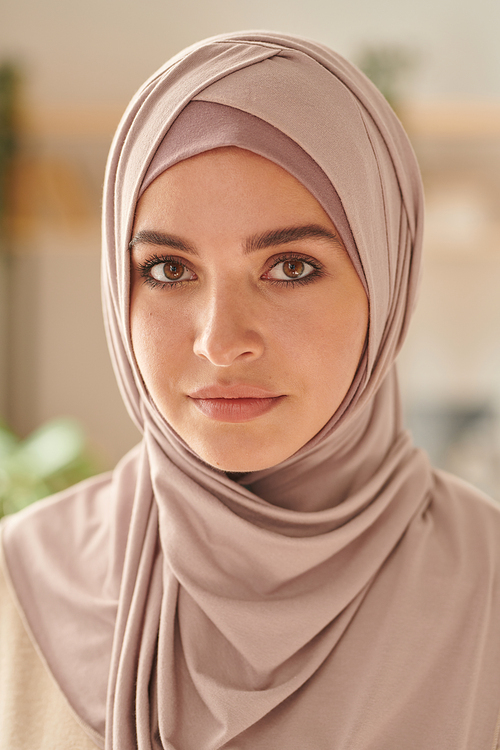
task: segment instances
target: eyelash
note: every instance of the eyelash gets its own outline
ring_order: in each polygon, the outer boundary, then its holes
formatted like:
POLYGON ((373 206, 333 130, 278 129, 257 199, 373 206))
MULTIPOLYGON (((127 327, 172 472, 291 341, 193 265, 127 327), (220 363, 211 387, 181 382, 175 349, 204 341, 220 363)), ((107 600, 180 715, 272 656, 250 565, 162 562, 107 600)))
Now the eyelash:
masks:
POLYGON ((267 269, 266 274, 281 263, 289 261, 297 261, 305 263, 312 267, 314 270, 306 276, 302 278, 286 280, 274 279, 267 279, 273 285, 283 286, 296 289, 298 285, 303 285, 308 284, 324 276, 324 268, 317 260, 306 255, 294 254, 289 254, 275 258, 272 265, 267 269))
POLYGON ((171 288, 183 285, 185 281, 179 281, 163 282, 158 280, 151 276, 150 272, 153 267, 157 265, 162 265, 168 263, 173 263, 181 265, 189 270, 189 267, 181 260, 172 256, 160 256, 155 254, 142 263, 138 264, 138 269, 146 284, 154 289, 167 287, 171 288))
MULTIPOLYGON (((306 255, 294 254, 287 254, 274 259, 272 265, 267 269, 265 273, 269 272, 281 263, 289 261, 297 261, 305 263, 311 266, 314 270, 306 276, 302 278, 286 280, 276 279, 271 278, 267 280, 271 285, 284 287, 295 288, 299 285, 303 285, 308 284, 324 276, 324 268, 317 260, 306 255)), ((169 263, 175 263, 181 265, 186 269, 191 270, 182 260, 173 256, 160 256, 155 254, 142 263, 138 264, 138 269, 146 284, 153 288, 174 288, 185 284, 187 280, 164 282, 155 279, 151 276, 150 271, 154 266, 169 263)))

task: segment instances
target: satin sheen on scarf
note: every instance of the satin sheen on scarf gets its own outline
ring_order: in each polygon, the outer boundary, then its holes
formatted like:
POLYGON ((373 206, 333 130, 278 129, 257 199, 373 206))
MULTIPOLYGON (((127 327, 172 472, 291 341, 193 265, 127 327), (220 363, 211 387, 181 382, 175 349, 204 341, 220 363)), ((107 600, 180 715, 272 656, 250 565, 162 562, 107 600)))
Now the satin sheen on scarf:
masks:
POLYGON ((357 69, 323 46, 291 36, 253 32, 216 37, 184 50, 155 74, 132 99, 114 138, 106 174, 103 229, 103 299, 110 349, 124 401, 145 439, 108 475, 93 479, 5 521, 2 540, 11 580, 34 639, 69 702, 100 746, 112 750, 320 749, 363 750, 492 748, 500 701, 498 603, 500 513, 495 506, 460 482, 433 470, 403 429, 394 361, 406 333, 418 285, 423 203, 418 167, 403 130, 383 98, 357 69), (128 248, 136 200, 162 159, 155 152, 173 145, 166 133, 190 102, 222 105, 258 119, 293 142, 333 185, 329 200, 316 177, 309 187, 303 167, 299 177, 329 212, 344 239, 369 296, 370 321, 367 345, 356 377, 341 407, 316 437, 281 465, 241 477, 238 482, 204 464, 164 421, 146 391, 135 362, 130 341, 128 248), (304 509, 300 513, 286 508, 291 498, 304 509))

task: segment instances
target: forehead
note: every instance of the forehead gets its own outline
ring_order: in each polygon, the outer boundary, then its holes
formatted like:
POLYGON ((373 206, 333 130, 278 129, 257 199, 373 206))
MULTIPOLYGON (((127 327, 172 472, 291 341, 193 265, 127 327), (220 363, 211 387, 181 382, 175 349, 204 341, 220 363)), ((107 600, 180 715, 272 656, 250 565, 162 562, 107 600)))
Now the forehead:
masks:
POLYGON ((302 183, 284 169, 271 161, 250 151, 236 147, 224 147, 207 151, 177 163, 158 176, 144 192, 137 205, 134 228, 143 228, 143 224, 152 221, 163 224, 172 220, 193 230, 200 228, 210 219, 217 220, 227 227, 245 229, 248 222, 261 224, 290 222, 319 221, 333 227, 332 222, 317 200, 302 183))

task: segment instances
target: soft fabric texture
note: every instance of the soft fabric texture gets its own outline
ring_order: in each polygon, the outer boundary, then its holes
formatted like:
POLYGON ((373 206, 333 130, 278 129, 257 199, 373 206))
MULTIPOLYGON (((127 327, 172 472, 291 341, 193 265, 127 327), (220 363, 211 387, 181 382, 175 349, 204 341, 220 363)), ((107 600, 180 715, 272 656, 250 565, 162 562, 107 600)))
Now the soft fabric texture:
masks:
POLYGON ((36 649, 26 629, 6 580, 0 558, 0 750, 94 750, 98 747, 84 730, 36 649))
POLYGON ((190 157, 215 148, 226 146, 236 146, 249 150, 274 162, 298 179, 314 196, 329 215, 335 218, 335 226, 367 293, 366 279, 349 224, 339 197, 329 179, 314 160, 299 146, 283 133, 259 118, 235 108, 213 102, 191 101, 179 114, 156 151, 142 182, 138 197, 140 197, 154 180, 171 166, 190 157))
MULTIPOLYGON (((93 479, 6 521, 2 538, 11 579, 33 637, 71 706, 107 750, 217 750, 332 748, 339 750, 493 749, 500 701, 499 510, 466 485, 432 469, 403 429, 394 361, 404 339, 416 296, 422 235, 422 193, 418 168, 403 129, 383 98, 359 71, 324 46, 276 33, 241 33, 208 40, 185 50, 156 73, 134 97, 118 129, 109 158, 104 195, 103 296, 110 349, 124 400, 145 438, 110 475, 93 479), (176 145, 166 135, 180 113, 193 101, 221 105, 253 116, 293 141, 331 182, 333 201, 323 200, 319 177, 310 188, 335 222, 347 221, 351 255, 369 296, 370 318, 367 346, 350 389, 333 418, 306 446, 278 466, 241 477, 238 482, 204 464, 164 421, 146 391, 133 357, 129 327, 129 241, 136 201, 156 152, 176 145), (304 511, 286 509, 292 498, 304 511)), ((207 147, 219 144, 216 132, 207 147)))

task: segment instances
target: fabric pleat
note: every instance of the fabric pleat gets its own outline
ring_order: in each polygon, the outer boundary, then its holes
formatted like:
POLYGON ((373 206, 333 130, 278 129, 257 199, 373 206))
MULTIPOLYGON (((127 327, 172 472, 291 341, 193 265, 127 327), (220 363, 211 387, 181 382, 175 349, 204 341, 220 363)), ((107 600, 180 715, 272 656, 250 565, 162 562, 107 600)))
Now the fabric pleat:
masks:
POLYGON ((10 577, 33 636, 57 682, 81 721, 99 735, 105 750, 491 750, 500 701, 500 516, 496 506, 461 482, 433 470, 404 428, 395 366, 417 296, 424 215, 419 167, 399 121, 381 95, 354 66, 322 45, 272 31, 222 35, 187 48, 155 73, 134 96, 113 139, 103 197, 103 307, 110 351, 125 405, 144 435, 142 441, 110 475, 91 480, 7 520, 1 530, 10 577), (310 190, 344 229, 345 243, 369 297, 369 338, 355 377, 340 409, 311 441, 280 465, 234 478, 205 464, 163 419, 146 389, 133 354, 129 325, 129 245, 135 207, 140 192, 161 172, 160 158, 174 164, 175 126, 190 148, 182 114, 201 118, 198 138, 205 138, 203 149, 222 143, 216 119, 255 124, 253 139, 231 142, 287 165, 282 147, 275 144, 290 141, 298 174, 312 174, 310 190))

